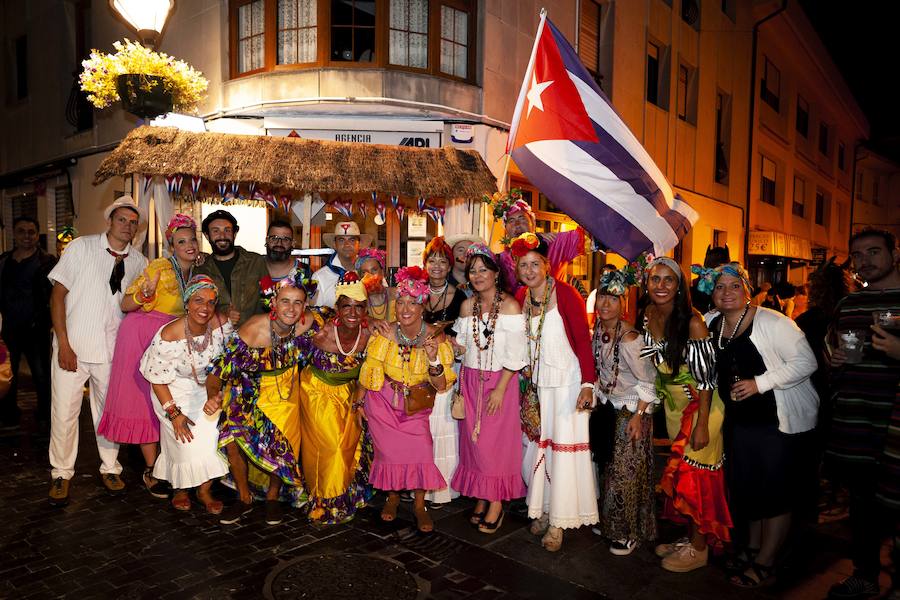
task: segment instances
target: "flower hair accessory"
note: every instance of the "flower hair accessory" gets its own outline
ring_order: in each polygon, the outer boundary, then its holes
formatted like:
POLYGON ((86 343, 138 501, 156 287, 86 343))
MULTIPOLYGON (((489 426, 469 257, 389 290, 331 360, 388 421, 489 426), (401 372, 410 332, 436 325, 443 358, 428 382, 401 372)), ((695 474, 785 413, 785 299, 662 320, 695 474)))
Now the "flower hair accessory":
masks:
POLYGON ((519 259, 526 255, 529 251, 534 251, 544 256, 547 256, 547 244, 538 236, 534 233, 528 232, 520 235, 511 242, 509 248, 512 255, 515 259, 519 259))
POLYGON ((494 255, 488 246, 482 243, 475 243, 470 246, 465 253, 465 257, 468 261, 468 259, 474 256, 482 255, 491 258, 492 260, 496 260, 494 255))
POLYGON ((445 257, 452 266, 453 262, 453 251, 442 236, 436 236, 430 240, 423 250, 422 258, 424 262, 430 255, 435 254, 441 255, 445 257))
POLYGON ((523 212, 531 213, 531 209, 527 202, 524 201, 522 192, 518 187, 505 192, 498 191, 491 195, 485 194, 482 198, 483 202, 491 205, 493 217, 496 219, 506 220, 508 216, 517 212, 523 212))
POLYGON ((165 231, 165 235, 167 242, 171 244, 173 235, 178 229, 187 228, 196 231, 197 226, 195 220, 189 216, 181 213, 174 215, 168 224, 165 231))
POLYGON ((698 276, 697 285, 697 289, 701 292, 710 295, 715 287, 715 283, 719 276, 719 274, 715 268, 711 268, 705 267, 699 264, 693 264, 690 269, 692 273, 698 276))
POLYGON ((411 297, 415 302, 420 304, 424 302, 429 296, 428 275, 423 269, 417 266, 400 268, 395 276, 397 283, 396 289, 397 297, 404 295, 411 297))
POLYGON ((599 284, 599 291, 601 294, 608 295, 622 296, 627 292, 628 288, 637 285, 639 278, 637 270, 630 264, 622 268, 606 272, 601 276, 599 284))
POLYGON ((366 260, 375 260, 380 266, 383 271, 386 267, 386 251, 375 248, 364 248, 359 251, 353 267, 358 271, 366 260))
POLYGON ((301 289, 305 292, 307 300, 311 299, 316 293, 318 285, 318 281, 313 279, 305 278, 302 272, 298 272, 293 276, 284 277, 276 282, 268 275, 259 280, 261 302, 266 309, 271 309, 273 300, 280 289, 287 287, 292 287, 301 289))

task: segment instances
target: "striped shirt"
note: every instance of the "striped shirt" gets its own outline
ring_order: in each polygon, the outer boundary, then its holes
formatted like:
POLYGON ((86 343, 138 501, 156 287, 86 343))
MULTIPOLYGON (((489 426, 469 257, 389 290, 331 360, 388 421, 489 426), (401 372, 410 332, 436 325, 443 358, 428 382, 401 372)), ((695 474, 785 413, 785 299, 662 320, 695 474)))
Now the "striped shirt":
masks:
MULTIPOLYGON (((66 311, 66 327, 69 342, 79 361, 90 363, 111 363, 118 327, 124 315, 121 309, 122 291, 112 295, 109 281, 116 259, 106 250, 110 248, 106 234, 77 237, 66 248, 57 264, 48 276, 51 282, 63 285, 68 291, 65 299, 66 311)), ((147 259, 129 244, 123 251, 128 254, 124 260, 125 274, 120 287, 125 290, 147 265, 147 259)))
POLYGON ((876 464, 882 462, 886 437, 900 382, 900 362, 872 348, 870 327, 873 323, 872 311, 885 310, 897 311, 900 307, 900 288, 881 290, 864 290, 850 294, 837 305, 828 338, 835 341, 837 332, 851 329, 864 330, 868 333, 860 363, 847 364, 832 370, 831 384, 833 413, 827 453, 834 458, 856 464, 876 464))

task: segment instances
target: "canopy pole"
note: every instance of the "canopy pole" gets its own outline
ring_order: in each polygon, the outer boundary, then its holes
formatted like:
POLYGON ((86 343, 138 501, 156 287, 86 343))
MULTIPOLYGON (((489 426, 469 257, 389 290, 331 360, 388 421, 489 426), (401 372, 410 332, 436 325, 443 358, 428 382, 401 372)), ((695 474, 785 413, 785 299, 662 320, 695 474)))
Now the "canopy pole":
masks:
POLYGON ((301 245, 303 249, 308 249, 310 245, 311 223, 312 213, 311 215, 312 193, 304 193, 302 203, 301 218, 302 230, 301 245))

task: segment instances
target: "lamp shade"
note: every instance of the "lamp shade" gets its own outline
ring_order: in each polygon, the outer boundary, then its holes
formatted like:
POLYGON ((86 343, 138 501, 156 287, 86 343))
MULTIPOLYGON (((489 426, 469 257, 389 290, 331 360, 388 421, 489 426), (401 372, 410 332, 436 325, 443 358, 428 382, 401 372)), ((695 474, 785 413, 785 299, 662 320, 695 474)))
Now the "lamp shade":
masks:
POLYGON ((139 34, 143 42, 155 45, 164 27, 169 14, 174 7, 174 0, 109 0, 110 7, 139 34))

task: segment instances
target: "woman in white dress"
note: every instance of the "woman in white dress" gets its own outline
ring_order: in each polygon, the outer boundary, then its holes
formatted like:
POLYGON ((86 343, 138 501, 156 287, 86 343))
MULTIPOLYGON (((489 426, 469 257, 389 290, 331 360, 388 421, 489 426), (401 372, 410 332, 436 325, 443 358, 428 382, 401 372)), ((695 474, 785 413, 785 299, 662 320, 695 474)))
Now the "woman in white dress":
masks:
MULTIPOLYGON (((523 474, 528 485, 528 516, 533 519, 531 533, 543 536, 542 545, 549 551, 559 551, 563 540, 563 530, 597 523, 599 519, 597 499, 598 489, 589 445, 589 416, 593 403, 595 371, 584 301, 573 287, 549 275, 548 244, 533 233, 524 233, 510 243, 510 251, 515 260, 518 279, 525 284, 516 295, 523 307, 529 356, 527 369, 532 383, 536 388, 540 409, 539 422, 528 418, 528 411, 523 409, 523 428, 529 438, 523 465, 523 474)), ((526 390, 524 403, 531 397, 526 390)))
POLYGON ((191 505, 188 490, 197 486, 196 496, 210 514, 220 514, 224 505, 213 498, 210 489, 213 480, 228 473, 228 465, 218 452, 218 409, 208 402, 205 384, 207 365, 223 351, 225 337, 231 332, 231 324, 221 322, 216 312, 218 291, 212 280, 203 274, 189 280, 184 292, 185 316, 161 328, 142 358, 141 373, 151 384, 153 405, 160 422, 161 453, 154 466, 153 478, 169 481, 174 489, 172 504, 178 510, 189 510, 191 505))

